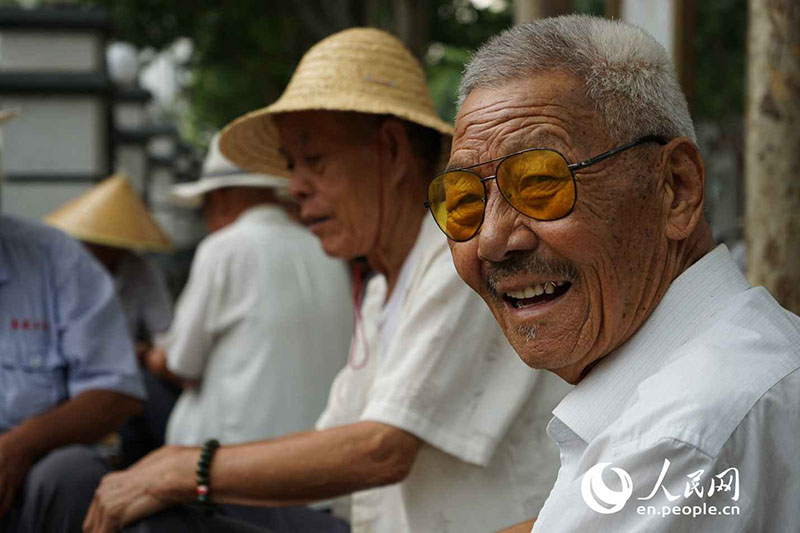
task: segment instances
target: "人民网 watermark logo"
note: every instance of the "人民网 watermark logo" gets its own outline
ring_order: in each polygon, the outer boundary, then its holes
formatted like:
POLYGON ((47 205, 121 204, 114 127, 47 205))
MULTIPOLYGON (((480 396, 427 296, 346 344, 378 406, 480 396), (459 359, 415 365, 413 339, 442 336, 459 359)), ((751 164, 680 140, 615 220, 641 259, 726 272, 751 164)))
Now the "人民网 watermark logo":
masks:
MULTIPOLYGON (((636 501, 651 501, 658 495, 660 489, 666 499, 665 505, 657 506, 648 504, 637 506, 636 514, 663 517, 673 515, 696 516, 706 515, 717 516, 738 516, 741 512, 737 505, 718 506, 709 504, 705 499, 724 493, 734 502, 740 500, 738 468, 731 467, 717 474, 704 478, 705 470, 700 469, 686 475, 682 492, 668 489, 665 483, 671 462, 665 459, 654 487, 646 495, 636 498, 636 501), (677 501, 681 499, 686 500, 692 498, 695 505, 681 505, 688 502, 677 501)), ((613 514, 622 510, 633 495, 634 483, 629 473, 621 468, 612 466, 610 462, 603 462, 595 465, 584 473, 581 484, 581 495, 589 508, 600 514, 613 514), (603 473, 609 467, 618 479, 618 483, 612 483, 619 489, 609 487, 604 480, 603 473)))
POLYGON ((622 509, 632 494, 633 486, 631 476, 624 470, 613 466, 610 470, 618 476, 621 486, 619 491, 610 489, 603 480, 602 473, 611 463, 606 462, 595 465, 584 474, 581 485, 581 493, 586 504, 593 510, 602 514, 613 514, 622 509))

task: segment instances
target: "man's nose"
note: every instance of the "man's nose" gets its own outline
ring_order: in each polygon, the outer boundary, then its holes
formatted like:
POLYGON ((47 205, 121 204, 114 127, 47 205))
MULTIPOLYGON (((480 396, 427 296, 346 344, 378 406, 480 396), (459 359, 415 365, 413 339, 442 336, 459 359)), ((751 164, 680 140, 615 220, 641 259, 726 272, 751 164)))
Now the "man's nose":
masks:
POLYGON ((291 194, 297 201, 301 201, 311 195, 312 190, 311 185, 311 181, 299 171, 293 171, 290 178, 289 191, 291 194))
POLYGON ((514 251, 535 249, 538 245, 538 237, 531 229, 520 223, 520 219, 525 216, 514 209, 501 194, 493 182, 486 187, 488 196, 485 211, 484 221, 477 237, 478 241, 478 255, 481 260, 493 262, 502 262, 508 257, 509 253, 514 251))

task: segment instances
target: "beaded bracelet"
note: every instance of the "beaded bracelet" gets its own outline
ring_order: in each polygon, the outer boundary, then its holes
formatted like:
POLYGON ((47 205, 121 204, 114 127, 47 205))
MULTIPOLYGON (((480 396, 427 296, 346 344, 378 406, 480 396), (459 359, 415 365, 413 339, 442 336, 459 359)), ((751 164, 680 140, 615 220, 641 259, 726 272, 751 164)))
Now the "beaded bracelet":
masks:
POLYGON ((211 499, 210 494, 210 464, 214 453, 221 444, 215 439, 209 439, 203 445, 196 471, 197 475, 197 500, 206 515, 209 516, 213 515, 216 510, 216 506, 211 499))

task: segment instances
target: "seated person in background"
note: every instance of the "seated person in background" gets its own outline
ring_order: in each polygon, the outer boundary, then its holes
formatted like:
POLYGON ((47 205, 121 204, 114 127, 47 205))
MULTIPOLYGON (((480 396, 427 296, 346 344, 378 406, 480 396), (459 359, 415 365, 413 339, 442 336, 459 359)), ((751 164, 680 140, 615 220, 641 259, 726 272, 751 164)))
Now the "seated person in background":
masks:
POLYGON ((179 300, 173 324, 160 345, 147 357, 152 368, 161 368, 188 384, 182 393, 168 422, 166 443, 198 446, 211 437, 230 444, 275 437, 311 428, 324 407, 332 380, 345 363, 352 327, 349 277, 344 263, 325 256, 312 235, 286 213, 288 178, 275 144, 272 148, 275 162, 268 175, 245 172, 231 164, 219 153, 218 134, 213 140, 199 181, 173 187, 173 200, 184 205, 202 205, 204 218, 211 233, 198 247, 186 287, 179 300))
MULTIPOLYGON (((147 353, 155 338, 167 331, 172 319, 172 303, 163 275, 157 265, 136 251, 165 251, 170 249, 171 243, 123 175, 117 175, 109 178, 47 216, 44 221, 82 242, 112 276, 119 301, 126 319, 129 333, 135 344, 137 355, 141 358, 147 353)), ((124 465, 131 464, 154 449, 163 445, 167 420, 179 393, 180 389, 144 371, 143 375, 148 396, 141 414, 130 419, 120 431, 124 465)))
MULTIPOLYGON (((558 459, 543 430, 552 410, 568 387, 546 372, 530 372, 515 355, 483 302, 458 278, 444 239, 423 208, 424 193, 440 158, 442 139, 452 128, 438 118, 420 64, 395 37, 376 29, 357 28, 338 33, 317 44, 304 56, 283 96, 272 106, 239 119, 224 132, 221 145, 233 162, 255 170, 265 168, 273 114, 277 114, 281 146, 292 168, 291 191, 300 203, 301 216, 329 255, 349 259, 365 255, 377 273, 367 287, 349 364, 338 374, 316 430, 245 445, 222 447, 200 463, 201 449, 166 447, 122 473, 105 477, 85 522, 86 531, 109 531, 171 506, 198 499, 196 469, 201 466, 201 497, 219 502, 279 506, 352 494, 351 527, 356 532, 484 532, 537 513, 554 480, 558 459)), ((183 505, 134 524, 133 531, 245 531, 253 524, 286 531, 334 531, 337 525, 276 524, 281 508, 255 508, 249 525, 220 516, 207 518, 183 505)), ((283 397, 289 405, 301 392, 283 397)))
POLYGON ((112 276, 131 337, 135 341, 138 355, 143 355, 156 337, 168 329, 172 319, 172 304, 163 274, 153 262, 136 252, 165 252, 171 249, 170 240, 149 213, 145 205, 131 187, 125 175, 114 175, 45 217, 44 221, 81 241, 100 262, 112 276))
POLYGON ((95 477, 107 468, 102 458, 88 447, 70 445, 94 443, 118 428, 130 416, 139 411, 144 392, 131 341, 115 294, 112 280, 97 261, 77 242, 55 229, 10 217, 0 217, 0 400, 0 532, 32 531, 77 531, 91 499, 91 490, 76 488, 82 479, 95 477))
MULTIPOLYGON (((797 444, 800 426, 800 318, 784 309, 762 288, 750 288, 724 245, 715 247, 704 213, 704 168, 688 109, 667 53, 649 34, 624 22, 584 16, 565 16, 514 27, 484 44, 465 69, 448 173, 436 178, 429 201, 440 227, 450 237, 453 260, 462 278, 483 297, 521 358, 531 367, 549 370, 576 386, 556 408, 547 430, 562 452, 558 479, 534 525, 533 532, 796 532, 800 524, 800 455, 797 444), (467 201, 479 209, 448 228, 448 184, 454 174, 486 189, 467 201)), ((515 530, 531 531, 530 521, 515 530)))

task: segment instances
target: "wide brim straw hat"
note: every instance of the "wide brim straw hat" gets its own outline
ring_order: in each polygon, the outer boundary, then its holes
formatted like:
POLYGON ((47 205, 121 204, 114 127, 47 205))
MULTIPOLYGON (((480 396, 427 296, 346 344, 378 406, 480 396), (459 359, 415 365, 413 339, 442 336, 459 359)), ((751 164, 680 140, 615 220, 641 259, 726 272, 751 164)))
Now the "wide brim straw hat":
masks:
POLYGON ((384 31, 371 28, 354 28, 337 33, 317 43, 303 56, 282 96, 271 105, 240 117, 224 128, 220 144, 222 152, 237 165, 252 170, 261 170, 264 164, 263 147, 272 126, 270 116, 282 113, 314 110, 345 111, 394 116, 432 129, 449 137, 453 132, 452 126, 439 118, 429 92, 421 64, 397 38, 384 31))
POLYGON ((236 166, 221 153, 219 147, 220 133, 215 134, 211 142, 208 153, 204 161, 200 177, 197 181, 172 186, 170 198, 173 203, 187 207, 197 207, 201 205, 205 195, 213 190, 232 187, 274 188, 280 198, 288 197, 289 178, 285 158, 278 152, 278 135, 273 123, 265 129, 261 168, 258 173, 245 170, 236 166))
POLYGON ((91 189, 79 197, 67 203, 44 218, 45 222, 61 230, 76 239, 90 243, 139 251, 163 252, 172 249, 171 241, 156 221, 152 218, 143 202, 122 173, 112 176, 91 189))

